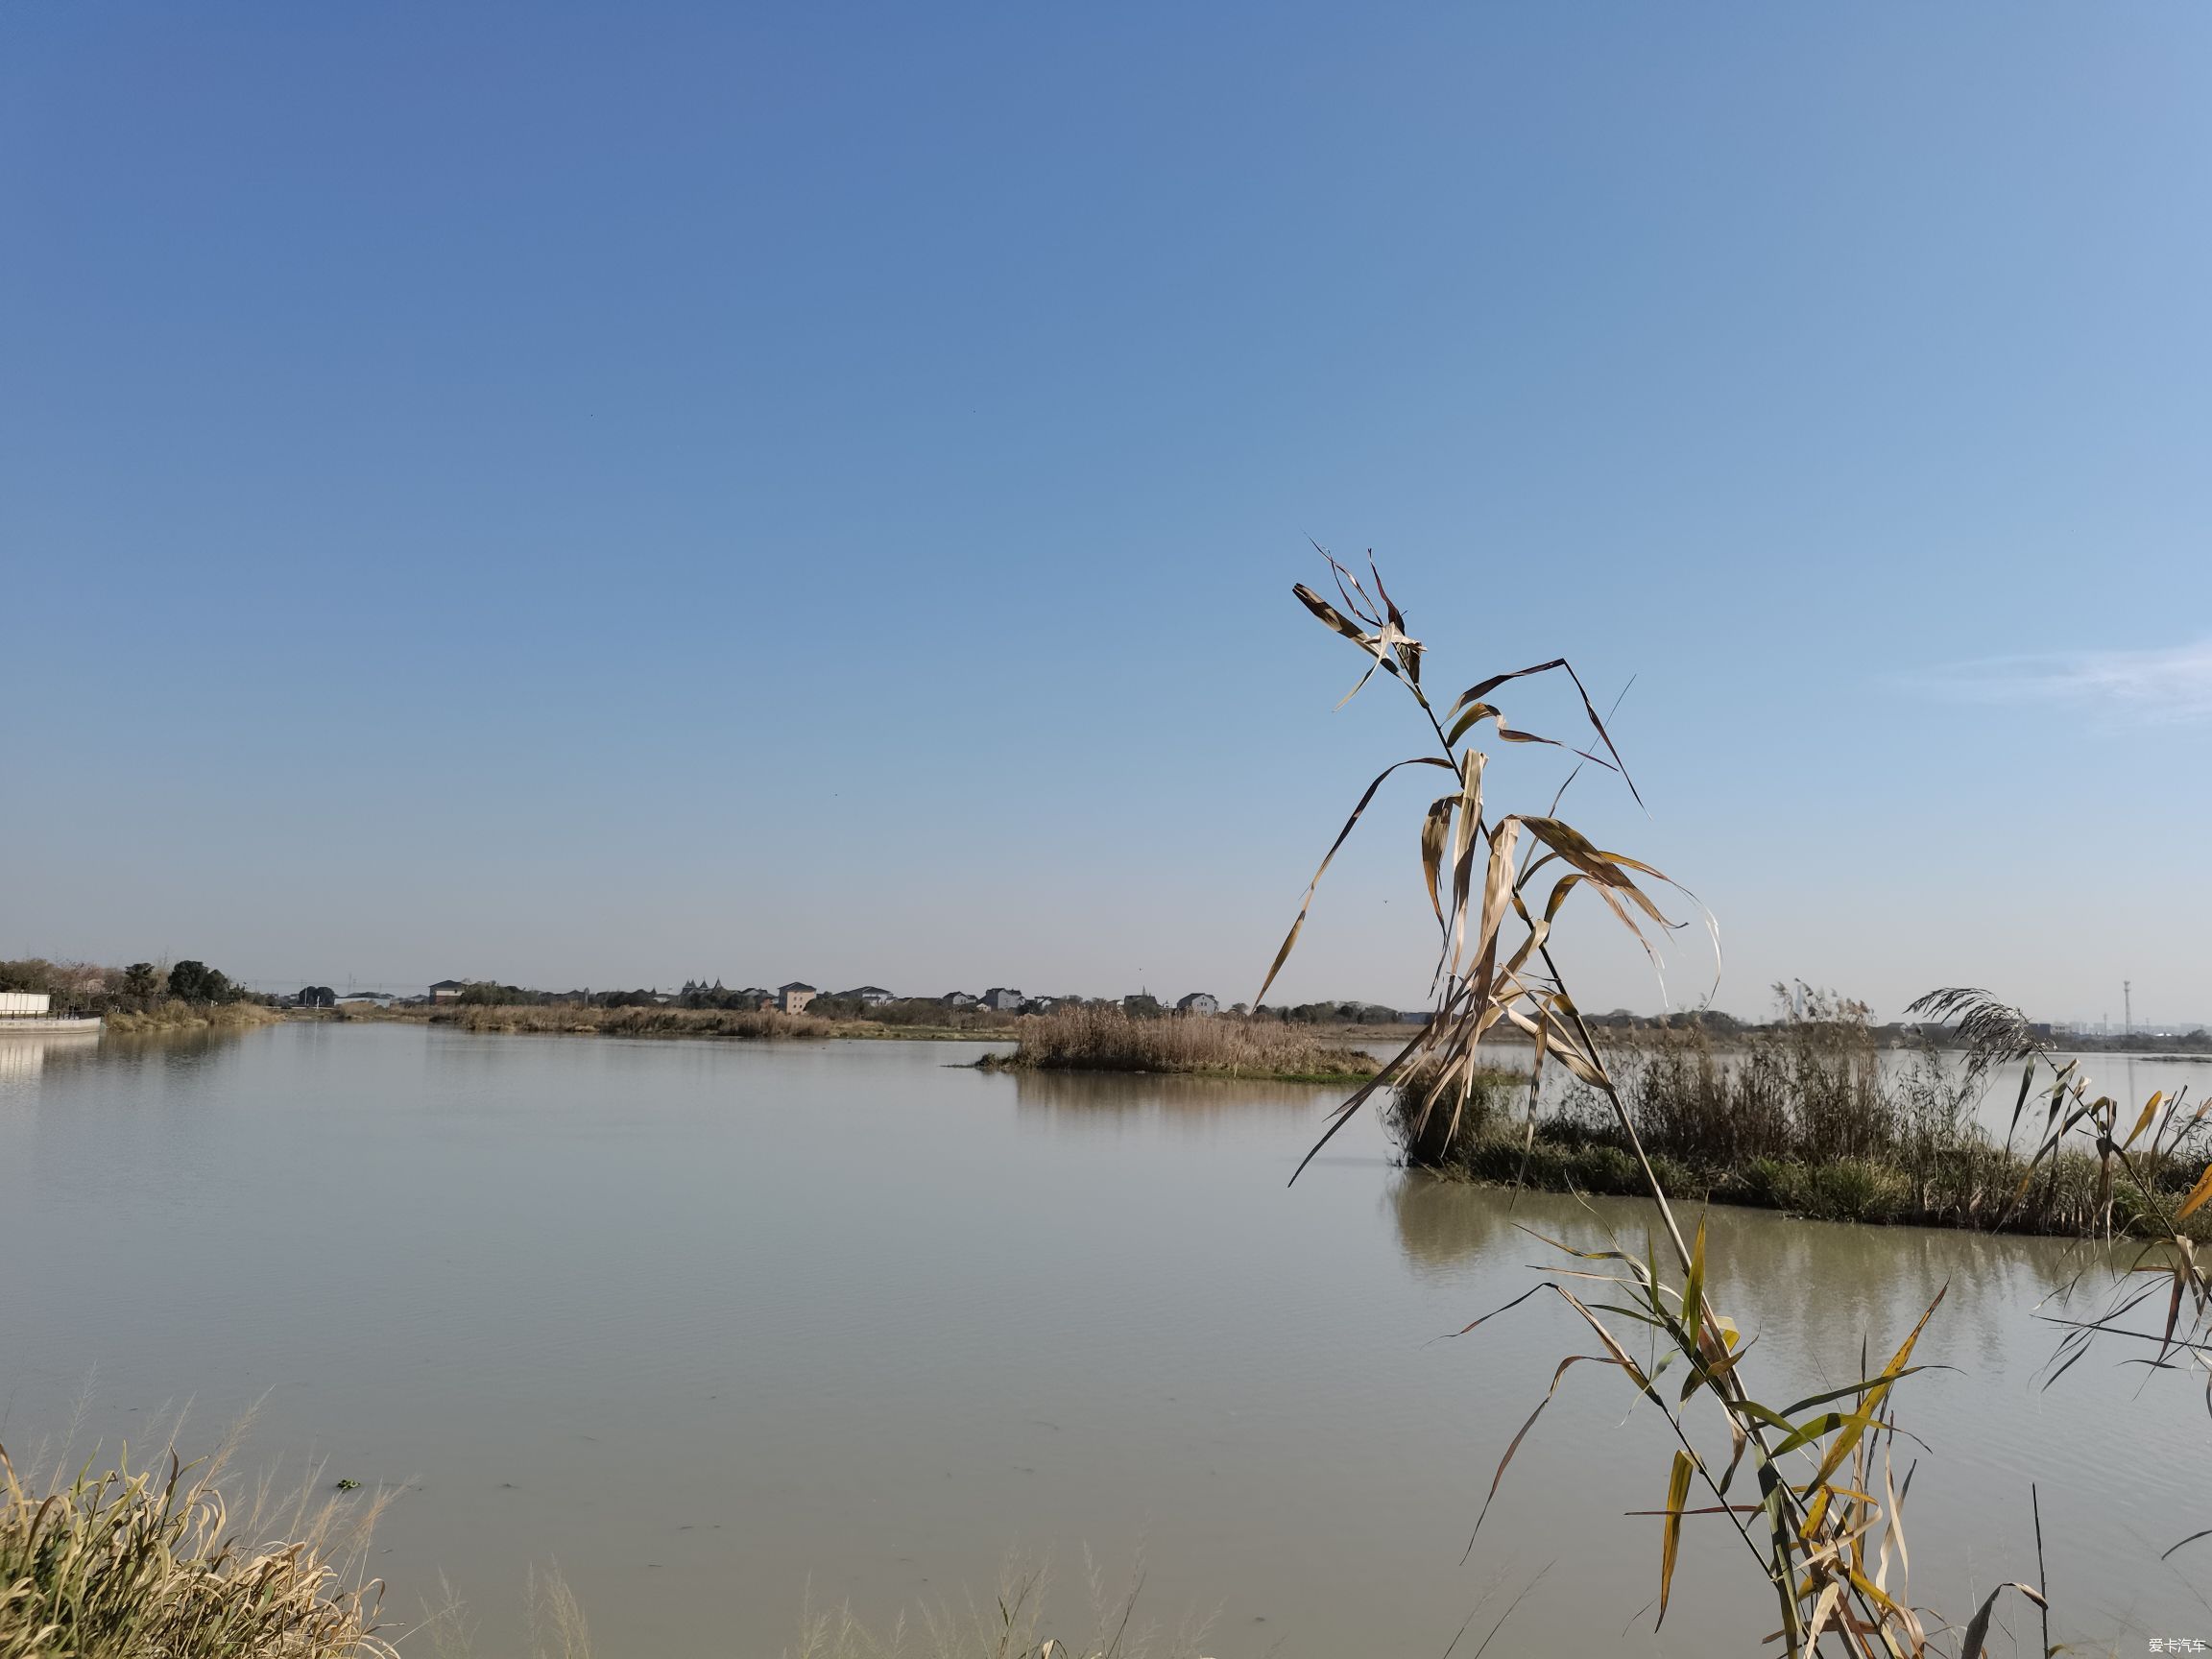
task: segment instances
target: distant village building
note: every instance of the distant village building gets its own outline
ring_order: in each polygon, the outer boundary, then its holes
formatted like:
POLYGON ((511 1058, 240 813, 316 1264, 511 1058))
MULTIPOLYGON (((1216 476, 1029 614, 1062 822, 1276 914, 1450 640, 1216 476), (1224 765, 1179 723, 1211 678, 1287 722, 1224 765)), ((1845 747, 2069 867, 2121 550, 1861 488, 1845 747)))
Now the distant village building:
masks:
POLYGON ((1218 1001, 1213 995, 1204 993, 1192 993, 1182 998, 1174 1004, 1177 1012, 1188 1015, 1213 1015, 1218 1012, 1218 1001))
POLYGON ((1022 993, 1017 989, 1002 987, 992 987, 985 992, 980 999, 984 1006, 999 1012, 1020 1012, 1024 999, 1022 993))
POLYGON ((954 1009, 972 1008, 978 1004, 979 999, 974 995, 959 991, 954 991, 944 995, 939 1000, 946 1006, 954 1009))
POLYGON ((457 1000, 466 986, 465 982, 452 979, 445 979, 431 984, 428 988, 428 999, 434 1003, 449 1002, 457 1000))
POLYGON ((785 1014, 802 1014, 818 993, 816 988, 803 982, 790 982, 779 988, 776 998, 776 1006, 785 1014))
POLYGON ((836 994, 842 999, 855 1000, 867 1006, 881 1006, 897 999, 891 992, 878 986, 867 985, 836 994))

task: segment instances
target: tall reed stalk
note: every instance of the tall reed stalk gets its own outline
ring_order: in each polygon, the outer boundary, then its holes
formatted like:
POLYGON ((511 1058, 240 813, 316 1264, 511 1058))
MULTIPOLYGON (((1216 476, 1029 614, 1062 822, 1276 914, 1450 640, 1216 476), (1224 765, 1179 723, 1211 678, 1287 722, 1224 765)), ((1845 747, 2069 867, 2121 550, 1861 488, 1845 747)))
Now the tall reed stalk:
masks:
MULTIPOLYGON (((1516 1452, 1571 1368, 1585 1361, 1614 1370, 1663 1413, 1677 1442, 1661 1508, 1658 1620, 1665 1619, 1685 1518, 1710 1515, 1735 1532, 1773 1590, 1788 1659, 1816 1653, 1825 1643, 1864 1659, 1930 1652, 1930 1625, 1906 1596, 1902 1502, 1889 1471, 1896 1383, 1920 1369, 1911 1357, 1941 1292, 1879 1372, 1776 1408, 1752 1394, 1743 1343, 1709 1293, 1703 1224, 1686 1230, 1647 1151, 1634 1117, 1551 951, 1551 928, 1572 899, 1595 898, 1649 951, 1647 928, 1672 926, 1637 878, 1675 886, 1664 874, 1628 855, 1603 851, 1556 814, 1565 784, 1545 812, 1497 811, 1484 796, 1487 757, 1477 736, 1562 748, 1635 785, 1582 680, 1564 657, 1483 678, 1444 705, 1423 686, 1424 652, 1369 557, 1372 594, 1352 570, 1329 558, 1342 610, 1301 583, 1292 591, 1310 612, 1370 659, 1346 701, 1382 670, 1408 691, 1436 747, 1392 763, 1372 780, 1322 860, 1255 1004, 1290 956, 1323 875, 1385 781, 1404 768, 1438 768, 1454 785, 1428 805, 1419 829, 1423 875, 1438 928, 1431 1022, 1339 1107, 1298 1172, 1377 1091, 1411 1082, 1417 1091, 1412 1132, 1445 1113, 1447 1139, 1477 1097, 1483 1040, 1508 1027, 1537 1046, 1528 1094, 1531 1137, 1536 1087, 1550 1059, 1602 1096, 1647 1185, 1672 1265, 1619 1248, 1588 1253, 1546 1240, 1578 1262, 1505 1305, 1512 1308, 1546 1289, 1569 1305, 1603 1350, 1563 1358, 1543 1400, 1508 1446, 1490 1485, 1493 1499, 1516 1452), (1573 682, 1593 736, 1588 750, 1512 727, 1489 698, 1508 683, 1558 672, 1573 682), (1700 1401, 1716 1407, 1730 1445, 1725 1459, 1701 1448, 1686 1415, 1700 1401), (1600 1313, 1647 1327, 1663 1353, 1647 1369, 1600 1313), (1737 1475, 1748 1464, 1757 1498, 1736 1491, 1737 1475), (1678 1365, 1681 1386, 1661 1392, 1661 1376, 1678 1365)), ((1996 1599, 2008 1587, 2041 1602, 2035 1590, 2016 1583, 1993 1590, 1960 1634, 1959 1659, 1980 1659, 1996 1599)))

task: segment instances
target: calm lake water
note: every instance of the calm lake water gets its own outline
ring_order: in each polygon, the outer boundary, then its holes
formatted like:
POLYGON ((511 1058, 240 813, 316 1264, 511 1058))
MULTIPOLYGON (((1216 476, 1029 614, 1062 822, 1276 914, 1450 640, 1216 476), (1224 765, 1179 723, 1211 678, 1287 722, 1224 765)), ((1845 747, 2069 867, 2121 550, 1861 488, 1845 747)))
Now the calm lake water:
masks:
MULTIPOLYGON (((1591 1347, 1566 1309, 1536 1300, 1463 1340, 1437 1339, 1527 1288, 1549 1253, 1514 1221, 1590 1246, 1609 1224, 1640 1238, 1646 1208, 1444 1187, 1395 1169, 1371 1120, 1344 1133, 1293 1190, 1283 1186, 1333 1097, 1314 1090, 1149 1078, 1025 1078, 955 1070, 976 1047, 928 1044, 757 1045, 476 1036, 413 1026, 293 1024, 224 1039, 0 1044, 0 1441, 19 1456, 57 1443, 84 1399, 78 1453, 130 1436, 188 1399, 200 1446, 259 1400, 253 1450, 405 1490, 376 1539, 389 1615, 404 1623, 447 1576, 480 1622, 479 1651, 515 1653, 526 1569, 557 1561, 575 1584, 604 1655, 773 1655, 791 1642, 806 1599, 881 1618, 923 1599, 990 1592, 1009 1549, 1052 1560, 1061 1606, 1079 1607, 1086 1545, 1118 1586, 1142 1555, 1142 1614, 1166 1626, 1211 1619, 1208 1654, 1437 1656, 1485 1596, 1462 1655, 1517 1592, 1535 1584, 1489 1654, 1755 1652, 1774 1615, 1732 1533, 1693 1521, 1665 1631, 1651 1633, 1658 1526, 1670 1442, 1612 1374, 1578 1366, 1517 1459, 1470 1558, 1460 1560, 1494 1466, 1563 1355, 1591 1347)), ((1908 1511, 1915 1599, 1960 1616, 1997 1580, 2036 1577, 2028 1488, 2039 1482, 2058 1639, 2142 1653, 2149 1636, 2212 1637, 2212 1548, 2158 1552, 2211 1521, 2212 1430, 2201 1385, 2096 1354, 2041 1391, 2056 1333, 2032 1312, 2071 1260, 2059 1242, 1818 1225, 1717 1210, 1712 1239, 1720 1305, 1757 1336, 1754 1386, 1776 1405, 1855 1375, 1862 1336, 1887 1350, 1948 1282, 1919 1358, 1958 1367, 1909 1382, 1904 1422, 1926 1441, 1908 1511)))

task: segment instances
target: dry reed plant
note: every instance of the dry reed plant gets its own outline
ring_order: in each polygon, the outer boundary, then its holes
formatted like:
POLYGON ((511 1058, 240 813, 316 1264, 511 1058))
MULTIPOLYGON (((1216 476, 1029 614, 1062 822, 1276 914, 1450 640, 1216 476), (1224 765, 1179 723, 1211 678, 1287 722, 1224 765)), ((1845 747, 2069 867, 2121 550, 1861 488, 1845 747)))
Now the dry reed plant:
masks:
MULTIPOLYGON (((2132 1233, 2132 1251, 2094 1256, 2056 1298, 2067 1307, 2090 1274, 2109 1274, 2106 1309, 2093 1319, 2043 1314, 2063 1331, 2045 1386, 2055 1382, 2102 1338, 2135 1345, 2128 1359, 2153 1370, 2204 1375, 2207 1409, 2212 1411, 2212 1275, 2200 1250, 2204 1220, 2212 1212, 2212 1096, 2192 1106, 2186 1091, 2154 1093, 2137 1109, 2095 1089, 2079 1057, 2060 1059, 2017 1009, 1979 988, 1950 987, 1916 999, 1909 1011, 1953 1022, 1975 1078, 2017 1063, 2022 1070, 2008 1132, 2008 1149, 2026 1121, 2034 1137, 2009 1204, 2022 1207, 2063 1179, 2068 1165, 2094 1170, 2094 1218, 2105 1240, 2132 1233), (2130 1318, 2144 1310, 2148 1324, 2130 1318)), ((2208 1527, 2170 1547, 2167 1555, 2212 1539, 2208 1527)))
MULTIPOLYGON (((1579 892, 1599 902, 1649 950, 1645 926, 1671 926, 1637 878, 1674 885, 1647 863, 1599 848, 1555 813, 1493 812, 1483 794, 1486 755, 1470 740, 1487 725, 1501 740, 1570 746, 1512 728, 1489 697, 1511 681, 1559 671, 1575 684, 1597 748, 1572 752, 1633 783, 1581 679, 1564 658, 1481 679, 1440 710, 1423 686, 1424 653, 1369 559, 1374 593, 1331 558, 1342 612, 1301 584, 1293 591, 1304 607, 1371 659, 1347 700, 1382 669, 1407 689, 1436 739, 1436 750, 1387 766, 1369 785, 1327 853, 1266 977, 1270 985, 1292 950, 1321 878, 1383 782, 1403 767, 1435 767, 1453 777, 1455 788, 1428 805, 1420 833, 1423 872, 1439 930, 1431 1022, 1340 1107, 1306 1162, 1381 1088, 1409 1082, 1417 1089, 1414 1128, 1445 1113, 1448 1139, 1476 1097, 1483 1040, 1503 1025, 1535 1043, 1527 1138, 1533 1140, 1536 1083, 1550 1059, 1601 1096, 1655 1206, 1671 1264, 1649 1250, 1581 1252, 1547 1239, 1574 1263, 1506 1305, 1509 1309, 1546 1290, 1573 1309, 1602 1351, 1562 1358, 1543 1401, 1508 1445, 1490 1485, 1494 1499, 1516 1452, 1573 1366, 1588 1362, 1615 1371, 1663 1414, 1677 1441, 1660 1509, 1659 1621, 1664 1621, 1685 1519, 1709 1516, 1736 1534, 1772 1588, 1781 1623, 1774 1639, 1788 1659, 1802 1659, 1829 1645, 1863 1659, 1926 1655, 1944 1623, 1911 1605, 1907 1588, 1902 1500, 1890 1470, 1896 1384, 1918 1370, 1912 1355, 1940 1293, 1880 1371, 1776 1409, 1751 1393, 1746 1343, 1708 1295, 1703 1225, 1686 1234, 1615 1078, 1552 956, 1549 936, 1565 904, 1579 892), (1689 1419, 1697 1404, 1711 1404, 1726 1437, 1726 1456, 1708 1450, 1689 1419), (1647 1368, 1614 1330, 1620 1320, 1645 1328, 1661 1352, 1647 1368), (1671 1368, 1680 1385, 1659 1386, 1671 1368)), ((1997 1599, 2008 1587, 2041 1603, 2035 1589, 2009 1583, 1993 1590, 1959 1636, 1959 1659, 1981 1659, 1997 1599)))
POLYGON ((244 1519, 235 1520, 218 1482, 228 1450, 205 1464, 187 1469, 170 1450, 166 1469, 132 1470, 127 1454, 102 1474, 87 1463, 74 1476, 29 1485, 0 1450, 0 1659, 395 1659, 395 1650, 378 1637, 374 1612, 381 1586, 362 1578, 359 1564, 382 1500, 347 1503, 316 1498, 304 1488, 289 1504, 272 1503, 266 1485, 244 1519))
POLYGON ((1371 1075, 1379 1063, 1364 1050, 1326 1041, 1309 1029, 1277 1022, 1227 1016, 1134 1017, 1118 1006, 1086 1004, 1059 1009, 1022 1021, 1016 1053, 985 1064, 1037 1069, 1190 1073, 1334 1081, 1371 1075))

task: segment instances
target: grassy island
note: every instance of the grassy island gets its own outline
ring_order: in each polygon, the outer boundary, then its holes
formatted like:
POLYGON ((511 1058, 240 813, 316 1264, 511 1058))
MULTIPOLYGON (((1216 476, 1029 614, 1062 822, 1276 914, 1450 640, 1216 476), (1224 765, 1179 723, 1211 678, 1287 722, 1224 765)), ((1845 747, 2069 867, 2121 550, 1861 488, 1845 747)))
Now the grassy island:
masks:
MULTIPOLYGON (((2139 1144, 2128 1166, 2107 1170, 2091 1151, 2073 1147, 2041 1158, 1997 1140, 1972 1115, 1979 1086, 1932 1052, 1913 1065, 1884 1067, 1863 1007, 1840 998, 1817 998, 1805 1018, 1778 1022, 1721 1048, 1695 1030, 1648 1033, 1611 1059, 1623 1104, 1658 1178, 1671 1194, 1839 1221, 1925 1225, 2092 1237, 2105 1230, 2160 1237, 2176 1202, 2190 1190, 2212 1151, 2201 1129, 2156 1147, 2139 1144)), ((1649 1190, 1624 1127, 1590 1091, 1569 1090, 1541 1105, 1530 1130, 1526 1076, 1483 1072, 1453 1130, 1448 1100, 1423 1114, 1425 1079, 1414 1074, 1392 1093, 1384 1116, 1409 1165, 1448 1178, 1556 1191, 1641 1195, 1649 1190)), ((2212 1240, 2212 1206, 2185 1217, 2192 1238, 2212 1240)))
POLYGON ((1379 1070, 1379 1061, 1365 1050, 1334 1042, 1312 1028, 1232 1016, 1167 1016, 1140 1019, 1113 1005, 1081 1005, 1022 1021, 1013 1053, 992 1055, 977 1063, 983 1069, 1157 1072, 1262 1080, 1330 1083, 1366 1079, 1379 1070))

